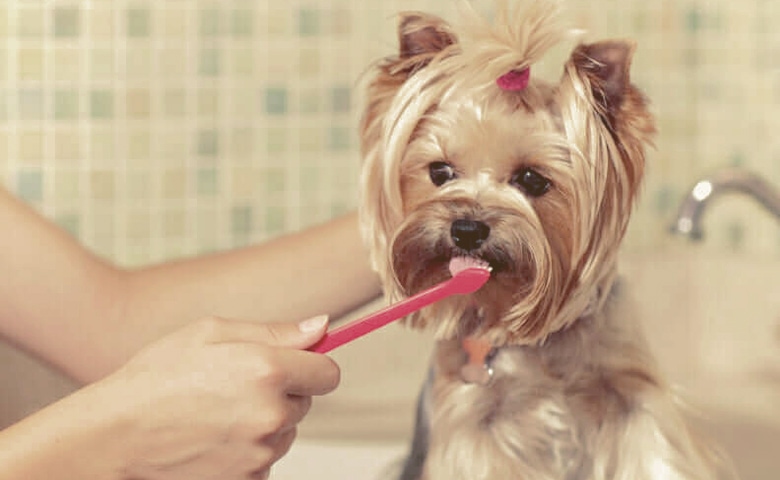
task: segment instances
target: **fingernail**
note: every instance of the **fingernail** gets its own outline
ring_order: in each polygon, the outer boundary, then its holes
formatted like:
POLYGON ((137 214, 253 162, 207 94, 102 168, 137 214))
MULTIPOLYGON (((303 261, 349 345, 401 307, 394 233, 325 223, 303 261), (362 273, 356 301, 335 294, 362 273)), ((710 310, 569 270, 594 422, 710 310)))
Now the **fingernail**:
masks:
POLYGON ((301 332, 307 333, 319 330, 328 322, 328 315, 321 315, 303 321, 298 324, 299 328, 301 332))

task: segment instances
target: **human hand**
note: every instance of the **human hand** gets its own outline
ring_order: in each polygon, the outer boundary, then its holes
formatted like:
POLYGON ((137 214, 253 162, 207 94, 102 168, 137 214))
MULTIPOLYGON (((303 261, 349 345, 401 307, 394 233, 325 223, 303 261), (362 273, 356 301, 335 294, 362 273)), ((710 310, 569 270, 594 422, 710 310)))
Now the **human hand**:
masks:
POLYGON ((297 324, 262 324, 211 318, 197 322, 173 333, 144 349, 122 368, 94 386, 102 392, 103 404, 109 403, 113 412, 124 420, 118 437, 123 446, 123 475, 127 478, 142 478, 146 480, 237 479, 266 479, 273 464, 289 450, 296 433, 296 426, 309 410, 312 396, 325 394, 335 389, 339 382, 339 368, 329 357, 301 350, 317 342, 325 332, 327 321, 323 316, 297 324))

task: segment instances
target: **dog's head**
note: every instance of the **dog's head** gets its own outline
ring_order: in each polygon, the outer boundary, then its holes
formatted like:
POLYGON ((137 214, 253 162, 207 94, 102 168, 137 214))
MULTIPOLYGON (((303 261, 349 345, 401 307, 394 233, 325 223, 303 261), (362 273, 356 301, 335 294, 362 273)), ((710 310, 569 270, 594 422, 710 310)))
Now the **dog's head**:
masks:
POLYGON ((361 217, 375 266, 392 298, 412 294, 449 277, 448 262, 455 256, 474 256, 489 262, 494 271, 488 283, 474 295, 445 300, 410 318, 412 326, 433 327, 440 339, 479 334, 497 345, 540 342, 549 334, 570 324, 589 308, 602 302, 614 278, 617 247, 622 240, 644 170, 644 149, 655 129, 644 96, 628 80, 634 44, 619 40, 580 44, 571 51, 558 84, 549 84, 534 77, 532 66, 549 48, 569 35, 559 20, 557 2, 539 1, 515 10, 501 8, 492 24, 471 13, 463 29, 456 29, 438 17, 420 13, 403 14, 399 23, 399 55, 381 61, 370 83, 361 131, 363 157, 361 217))

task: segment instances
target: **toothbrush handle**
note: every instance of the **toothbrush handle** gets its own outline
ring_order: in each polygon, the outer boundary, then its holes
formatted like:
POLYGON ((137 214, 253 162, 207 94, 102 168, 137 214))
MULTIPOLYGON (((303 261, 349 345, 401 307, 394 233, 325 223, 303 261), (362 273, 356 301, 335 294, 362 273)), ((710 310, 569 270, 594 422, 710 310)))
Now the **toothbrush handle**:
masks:
POLYGON ((453 279, 446 281, 380 310, 365 317, 340 326, 326 333, 321 340, 307 350, 318 353, 326 353, 344 344, 361 337, 381 327, 421 309, 426 306, 449 296, 455 293, 450 287, 453 279))

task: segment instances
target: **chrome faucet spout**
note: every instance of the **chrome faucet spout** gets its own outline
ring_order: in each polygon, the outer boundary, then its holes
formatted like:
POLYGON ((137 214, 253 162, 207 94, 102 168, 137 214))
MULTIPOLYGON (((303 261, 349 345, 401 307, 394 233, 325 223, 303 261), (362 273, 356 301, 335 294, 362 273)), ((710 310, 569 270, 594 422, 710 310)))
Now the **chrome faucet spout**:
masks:
POLYGON ((714 199, 726 194, 742 194, 754 199, 780 221, 780 191, 757 174, 738 168, 726 168, 698 181, 691 189, 681 204, 676 217, 670 228, 671 233, 687 236, 691 240, 699 240, 703 238, 702 222, 703 214, 714 199))

